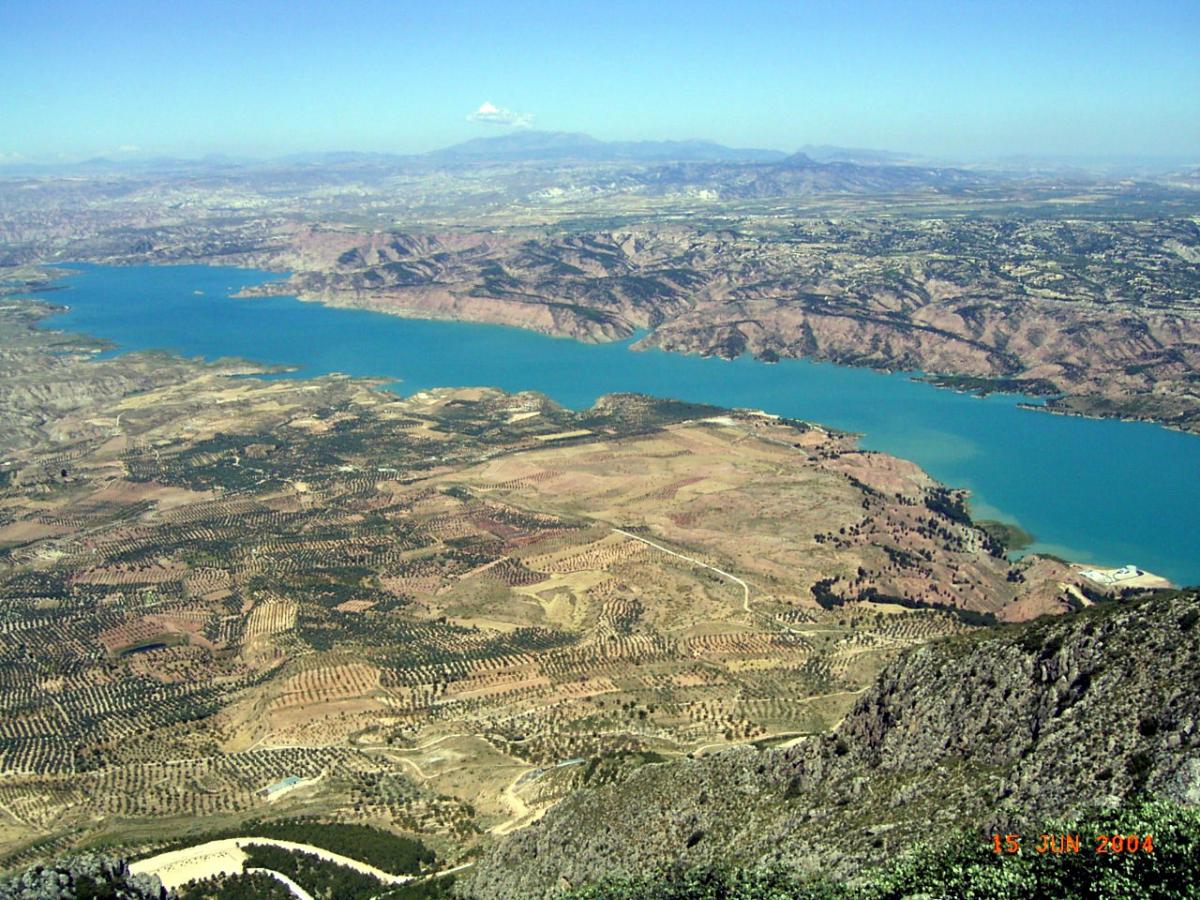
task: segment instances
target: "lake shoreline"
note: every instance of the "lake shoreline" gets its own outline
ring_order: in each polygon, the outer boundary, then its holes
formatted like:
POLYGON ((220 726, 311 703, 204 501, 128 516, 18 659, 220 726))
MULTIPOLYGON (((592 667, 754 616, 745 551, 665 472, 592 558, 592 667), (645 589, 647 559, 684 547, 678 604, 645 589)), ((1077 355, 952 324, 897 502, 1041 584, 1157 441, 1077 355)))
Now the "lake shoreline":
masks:
POLYGON ((85 262, 70 271, 54 299, 71 306, 54 324, 97 336, 129 350, 163 347, 185 357, 250 359, 299 379, 335 372, 373 380, 401 396, 438 386, 494 386, 508 391, 535 390, 572 409, 587 408, 602 394, 628 391, 734 408, 755 408, 863 435, 862 447, 914 461, 942 483, 967 488, 986 519, 994 509, 1040 539, 1031 550, 1070 548, 1072 558, 1094 565, 1134 562, 1180 583, 1200 579, 1193 562, 1200 554, 1185 535, 1195 531, 1191 509, 1200 507, 1200 492, 1186 484, 1186 472, 1200 465, 1200 447, 1189 434, 1157 425, 1061 415, 1027 417, 1025 406, 1011 396, 962 394, 912 379, 909 373, 882 374, 872 369, 785 358, 768 365, 746 356, 720 362, 694 354, 627 352, 634 339, 595 345, 546 336, 520 327, 394 316, 285 297, 235 298, 233 293, 276 277, 278 273, 200 265, 104 267, 85 262), (1175 512, 1177 530, 1154 528, 1145 508, 1157 502, 1175 512), (1109 508, 1097 514, 1095 497, 1105 497, 1109 508), (1138 478, 1149 482, 1143 490, 1128 490, 1138 478))
MULTIPOLYGON (((610 338, 602 334, 573 334, 566 330, 486 317, 458 315, 452 312, 439 315, 436 310, 411 306, 368 305, 349 298, 339 300, 292 289, 285 281, 295 273, 288 269, 255 268, 241 270, 270 273, 274 278, 233 293, 228 299, 255 300, 287 298, 336 310, 353 310, 418 321, 451 322, 513 329, 552 338, 590 344, 625 344, 630 351, 639 352, 653 350, 685 356, 732 361, 731 357, 720 354, 644 345, 638 346, 654 329, 636 329, 630 334, 610 338)), ((1026 399, 1021 408, 1056 415, 1089 419, 1151 423, 1170 430, 1200 437, 1200 422, 1190 428, 1162 418, 1099 414, 1052 406, 1028 400, 1074 398, 1086 401, 1088 397, 1046 385, 1032 392, 1011 389, 1003 386, 1004 382, 1022 380, 1017 376, 978 376, 952 372, 930 373, 890 366, 809 356, 758 355, 746 350, 739 356, 747 356, 766 366, 787 360, 811 362, 865 370, 887 375, 904 374, 940 389, 977 397, 995 394, 1026 399), (978 389, 958 386, 959 381, 982 383, 978 389)), ((60 272, 74 265, 122 268, 203 266, 215 269, 231 268, 225 260, 202 258, 193 260, 158 260, 142 262, 115 261, 97 262, 85 260, 42 264, 43 270, 60 272)), ((48 286, 37 291, 56 289, 48 286)))

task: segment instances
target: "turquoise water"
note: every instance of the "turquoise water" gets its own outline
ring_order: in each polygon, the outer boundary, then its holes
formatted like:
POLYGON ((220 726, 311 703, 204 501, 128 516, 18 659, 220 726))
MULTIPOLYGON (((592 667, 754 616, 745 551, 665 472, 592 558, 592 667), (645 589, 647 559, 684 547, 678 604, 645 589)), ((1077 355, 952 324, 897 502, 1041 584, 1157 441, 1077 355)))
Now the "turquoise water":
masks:
POLYGON ((211 267, 79 267, 47 300, 71 306, 68 314, 50 319, 46 327, 65 328, 108 339, 124 350, 159 348, 208 359, 231 356, 297 367, 296 377, 336 372, 396 379, 395 390, 404 394, 435 386, 495 386, 510 390, 540 390, 568 407, 584 408, 605 392, 634 391, 720 405, 757 408, 865 434, 863 446, 912 459, 944 483, 971 489, 975 514, 1018 523, 1038 538, 1037 548, 1100 564, 1134 563, 1180 583, 1200 583, 1200 438, 1147 424, 1067 418, 1019 409, 1016 396, 971 397, 916 382, 907 376, 788 360, 770 366, 745 357, 734 362, 628 349, 628 344, 588 345, 506 327, 412 320, 361 311, 333 309, 288 298, 230 300, 230 292, 279 277, 267 272, 211 267))

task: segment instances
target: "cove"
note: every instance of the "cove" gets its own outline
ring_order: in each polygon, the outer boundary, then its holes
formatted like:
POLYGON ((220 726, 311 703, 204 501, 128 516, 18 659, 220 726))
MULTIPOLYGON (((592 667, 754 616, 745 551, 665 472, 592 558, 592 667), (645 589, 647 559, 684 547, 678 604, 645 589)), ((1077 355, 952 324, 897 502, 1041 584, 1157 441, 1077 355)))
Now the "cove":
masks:
POLYGON ((187 357, 239 357, 266 364, 296 366, 295 378, 335 373, 396 379, 390 388, 404 395, 437 386, 486 386, 543 392, 566 407, 585 408, 603 393, 631 391, 731 407, 749 407, 864 434, 861 446, 913 460, 942 483, 971 490, 975 516, 1015 522, 1038 538, 1032 549, 1103 565, 1133 563, 1182 584, 1200 584, 1200 438, 1149 424, 1069 418, 1019 408, 1024 398, 1012 395, 970 396, 916 382, 906 373, 887 374, 796 359, 767 365, 748 357, 728 361, 629 349, 629 342, 591 345, 503 326, 407 319, 377 313, 330 308, 285 297, 240 300, 230 296, 242 288, 278 278, 277 273, 201 266, 111 267, 71 264, 71 272, 43 298, 70 310, 43 322, 44 327, 82 332, 115 343, 116 351, 166 349, 187 357))

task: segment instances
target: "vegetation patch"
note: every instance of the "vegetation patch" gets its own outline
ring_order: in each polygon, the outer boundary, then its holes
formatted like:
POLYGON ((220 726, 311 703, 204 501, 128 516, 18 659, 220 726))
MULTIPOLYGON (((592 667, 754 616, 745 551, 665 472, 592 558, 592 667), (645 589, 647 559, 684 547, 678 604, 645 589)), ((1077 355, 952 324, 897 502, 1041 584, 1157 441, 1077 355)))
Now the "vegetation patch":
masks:
POLYGON ((1025 549, 1032 545, 1035 540, 1034 536, 1017 525, 994 520, 978 520, 975 524, 1007 552, 1013 552, 1025 549))
POLYGON ((357 860, 394 875, 415 875, 433 868, 438 860, 435 852, 418 840, 396 834, 364 824, 325 822, 305 818, 249 823, 238 827, 194 835, 155 850, 154 854, 226 838, 258 837, 306 844, 357 860))
POLYGON ((246 867, 270 869, 288 876, 315 897, 332 900, 364 900, 378 896, 383 886, 379 880, 350 868, 333 863, 312 854, 287 850, 269 845, 252 844, 244 848, 247 855, 246 867))
POLYGON ((1027 836, 1018 853, 996 852, 992 837, 964 832, 945 844, 924 846, 890 867, 867 871, 851 885, 820 878, 804 879, 780 870, 666 868, 645 876, 609 880, 565 893, 570 900, 780 900, 899 900, 912 897, 1029 900, 1052 897, 1067 900, 1137 900, 1194 897, 1200 889, 1200 812, 1163 800, 1145 799, 1129 802, 1115 810, 1096 809, 1076 819, 1057 824, 1047 829, 1047 847, 1072 847, 1062 837, 1079 837, 1079 851, 1037 853, 1043 836, 1027 836), (1146 835, 1152 836, 1151 850, 1145 850, 1146 835))
POLYGON ((190 882, 177 890, 178 900, 290 900, 292 894, 284 884, 271 876, 261 873, 245 873, 221 876, 190 882))

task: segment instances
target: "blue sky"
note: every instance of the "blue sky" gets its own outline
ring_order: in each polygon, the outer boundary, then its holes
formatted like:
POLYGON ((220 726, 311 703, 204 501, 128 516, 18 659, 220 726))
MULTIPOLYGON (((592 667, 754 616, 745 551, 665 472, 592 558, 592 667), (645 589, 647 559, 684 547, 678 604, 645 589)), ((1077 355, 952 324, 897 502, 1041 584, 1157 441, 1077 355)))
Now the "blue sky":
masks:
POLYGON ((414 152, 505 130, 504 113, 468 118, 486 101, 539 129, 585 131, 606 139, 708 138, 732 145, 792 149, 808 142, 874 147, 961 158, 1019 154, 1200 156, 1200 2, 1169 2, 789 2, 468 2, 171 2, 0 0, 0 159, 160 153, 187 155, 221 152, 256 155, 331 149, 414 152))

